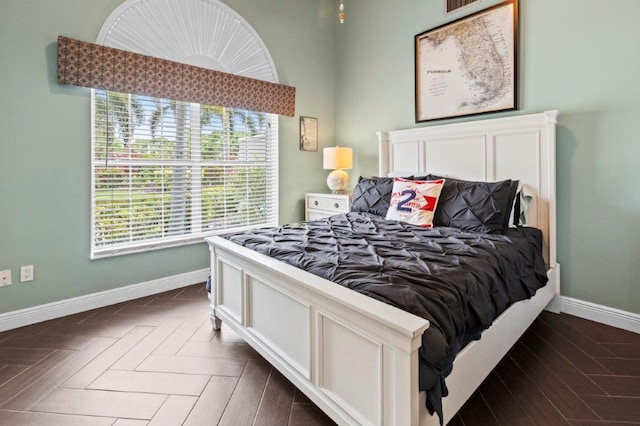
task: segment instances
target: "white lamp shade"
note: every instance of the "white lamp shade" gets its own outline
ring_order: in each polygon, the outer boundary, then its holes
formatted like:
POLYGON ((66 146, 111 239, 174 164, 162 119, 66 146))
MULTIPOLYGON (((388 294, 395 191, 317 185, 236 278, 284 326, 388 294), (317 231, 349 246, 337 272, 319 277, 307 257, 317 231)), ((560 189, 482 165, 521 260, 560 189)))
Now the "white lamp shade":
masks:
POLYGON ((323 168, 328 170, 347 169, 351 169, 353 166, 353 152, 352 148, 342 147, 335 146, 337 147, 328 147, 323 149, 323 168))

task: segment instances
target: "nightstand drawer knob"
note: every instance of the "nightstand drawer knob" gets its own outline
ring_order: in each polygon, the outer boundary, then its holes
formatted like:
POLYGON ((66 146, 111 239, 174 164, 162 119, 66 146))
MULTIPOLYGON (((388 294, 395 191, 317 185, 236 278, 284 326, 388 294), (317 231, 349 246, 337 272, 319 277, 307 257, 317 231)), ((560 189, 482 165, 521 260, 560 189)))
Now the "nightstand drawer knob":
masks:
POLYGON ((317 206, 319 205, 319 203, 316 199, 316 201, 314 201, 314 205, 317 206))
POLYGON ((339 204, 338 203, 334 203, 334 208, 337 208, 335 209, 339 208, 339 204))

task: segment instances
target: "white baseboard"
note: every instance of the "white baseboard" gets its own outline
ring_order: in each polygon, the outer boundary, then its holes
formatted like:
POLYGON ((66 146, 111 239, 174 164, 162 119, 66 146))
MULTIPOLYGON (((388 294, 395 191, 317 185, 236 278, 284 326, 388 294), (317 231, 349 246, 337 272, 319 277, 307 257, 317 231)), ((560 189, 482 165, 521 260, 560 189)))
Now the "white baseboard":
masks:
POLYGON ((36 323, 82 312, 139 298, 184 287, 206 281, 209 274, 209 268, 149 281, 60 301, 0 314, 0 332, 36 323))
POLYGON ((560 300, 562 312, 615 327, 638 333, 640 333, 640 315, 633 313, 580 300, 564 296, 561 296, 560 300))
MULTIPOLYGON (((0 315, 0 332, 36 323, 98 308, 184 287, 206 281, 209 274, 209 268, 163 278, 69 299, 6 313, 0 315)), ((564 296, 560 296, 559 300, 560 310, 565 313, 630 331, 640 334, 640 315, 633 313, 564 296)), ((557 299, 554 303, 558 303, 557 299)))

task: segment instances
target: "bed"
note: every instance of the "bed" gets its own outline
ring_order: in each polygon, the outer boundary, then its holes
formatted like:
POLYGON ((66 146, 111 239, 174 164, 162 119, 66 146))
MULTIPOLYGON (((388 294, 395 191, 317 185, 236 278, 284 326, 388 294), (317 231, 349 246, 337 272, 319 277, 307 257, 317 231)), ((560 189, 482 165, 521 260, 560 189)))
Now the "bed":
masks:
MULTIPOLYGON (((219 237, 206 238, 210 246, 213 289, 210 314, 214 327, 219 328, 222 321, 241 336, 339 424, 428 425, 440 424, 438 417, 429 414, 425 407, 426 392, 420 392, 418 384, 418 351, 423 333, 430 325, 427 320, 343 287, 330 281, 219 237)), ((495 181, 517 178, 533 199, 527 215, 527 225, 542 230, 542 248, 548 281, 534 296, 510 306, 482 334, 482 338, 467 345, 456 355, 452 372, 446 380, 450 395, 443 399, 444 422, 449 421, 543 309, 556 310, 555 296, 559 294, 559 266, 556 261, 555 196, 555 128, 558 111, 548 111, 543 113, 379 133, 379 176, 441 174, 473 181, 495 181)))

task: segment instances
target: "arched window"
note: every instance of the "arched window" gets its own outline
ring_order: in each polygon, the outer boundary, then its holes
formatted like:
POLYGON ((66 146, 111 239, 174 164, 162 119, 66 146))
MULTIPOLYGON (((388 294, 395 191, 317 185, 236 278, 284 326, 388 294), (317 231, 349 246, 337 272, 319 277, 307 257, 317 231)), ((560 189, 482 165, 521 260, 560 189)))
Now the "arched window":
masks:
MULTIPOLYGON (((278 194, 277 188, 278 142, 277 115, 230 108, 220 105, 204 105, 140 95, 92 89, 92 228, 91 257, 95 258, 198 242, 206 235, 277 224, 278 194)), ((227 6, 216 0, 128 0, 116 9, 106 21, 97 39, 97 44, 276 83, 278 79, 271 57, 260 38, 246 21, 227 6)))

